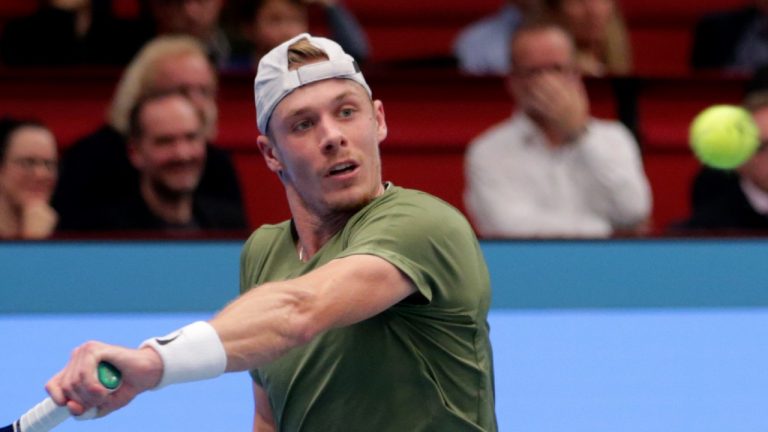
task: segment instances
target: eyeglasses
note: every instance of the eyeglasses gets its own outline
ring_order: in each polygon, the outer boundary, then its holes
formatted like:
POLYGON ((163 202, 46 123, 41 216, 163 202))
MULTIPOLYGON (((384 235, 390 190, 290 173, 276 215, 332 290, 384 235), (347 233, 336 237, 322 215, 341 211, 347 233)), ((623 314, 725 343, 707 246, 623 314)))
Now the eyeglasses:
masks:
POLYGON ((54 173, 58 171, 58 161, 54 159, 49 159, 30 157, 19 157, 10 160, 11 163, 15 164, 23 170, 25 171, 32 172, 39 166, 46 168, 49 172, 54 173))

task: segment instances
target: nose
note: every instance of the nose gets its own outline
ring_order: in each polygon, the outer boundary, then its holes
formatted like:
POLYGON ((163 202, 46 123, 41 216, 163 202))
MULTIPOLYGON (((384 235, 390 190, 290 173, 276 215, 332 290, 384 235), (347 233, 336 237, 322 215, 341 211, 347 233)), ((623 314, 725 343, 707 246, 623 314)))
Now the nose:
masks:
POLYGON ((192 140, 180 139, 175 143, 174 147, 174 155, 176 160, 185 162, 190 161, 195 159, 198 152, 198 147, 200 147, 197 142, 192 140))
POLYGON ((45 161, 40 161, 33 166, 32 171, 33 175, 38 178, 46 178, 50 177, 54 175, 56 171, 55 165, 47 166, 45 161))
POLYGON ((321 126, 319 129, 321 133, 320 143, 323 153, 328 154, 332 154, 337 151, 341 147, 346 146, 347 142, 345 135, 337 122, 330 118, 324 118, 321 122, 321 126))

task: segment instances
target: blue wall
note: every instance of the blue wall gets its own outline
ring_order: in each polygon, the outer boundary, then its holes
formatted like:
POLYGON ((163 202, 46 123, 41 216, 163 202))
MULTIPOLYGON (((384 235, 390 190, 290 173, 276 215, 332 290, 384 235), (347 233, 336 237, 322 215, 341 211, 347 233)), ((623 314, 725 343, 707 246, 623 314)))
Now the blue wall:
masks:
MULTIPOLYGON (((768 292, 763 281, 768 281, 768 240, 614 240, 610 241, 550 241, 484 242, 483 247, 492 277, 493 307, 504 309, 683 308, 752 307, 768 305, 768 292)), ((0 243, 0 313, 162 312, 214 311, 237 295, 240 242, 231 241, 182 242, 124 242, 82 242, 0 243)))

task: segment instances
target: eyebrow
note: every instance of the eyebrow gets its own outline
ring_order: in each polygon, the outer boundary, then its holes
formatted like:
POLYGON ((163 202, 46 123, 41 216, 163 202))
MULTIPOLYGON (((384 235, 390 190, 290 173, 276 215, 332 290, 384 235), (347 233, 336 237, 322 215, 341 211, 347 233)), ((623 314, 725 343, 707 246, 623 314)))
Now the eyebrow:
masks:
MULTIPOLYGON (((343 100, 351 97, 355 99, 359 99, 359 96, 355 94, 352 90, 346 90, 341 93, 332 99, 332 103, 337 103, 343 100)), ((288 113, 285 117, 287 119, 299 116, 309 111, 312 111, 312 109, 307 107, 302 107, 288 113)))

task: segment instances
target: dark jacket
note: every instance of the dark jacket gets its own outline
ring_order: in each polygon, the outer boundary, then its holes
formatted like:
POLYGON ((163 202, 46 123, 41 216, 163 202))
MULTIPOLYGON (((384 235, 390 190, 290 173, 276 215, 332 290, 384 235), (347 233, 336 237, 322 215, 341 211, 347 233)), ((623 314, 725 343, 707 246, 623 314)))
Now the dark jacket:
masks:
MULTIPOLYGON (((60 217, 58 230, 67 231, 86 231, 112 229, 104 226, 104 212, 110 209, 119 208, 129 200, 136 197, 139 181, 139 175, 128 159, 126 142, 123 136, 111 126, 105 125, 95 132, 78 141, 64 153, 61 161, 59 181, 52 202, 60 217)), ((240 229, 246 227, 240 188, 236 173, 228 154, 224 151, 208 144, 205 169, 196 194, 196 201, 210 202, 212 200, 219 203, 227 214, 233 211, 240 215, 239 220, 231 229, 240 229)), ((216 226, 217 230, 228 227, 216 226)), ((228 215, 226 220, 232 220, 228 215)))

